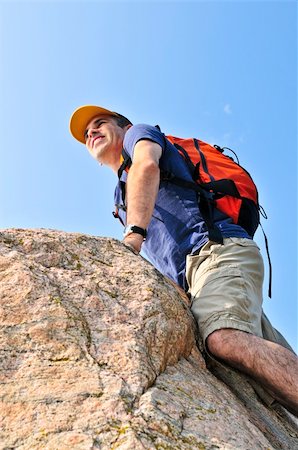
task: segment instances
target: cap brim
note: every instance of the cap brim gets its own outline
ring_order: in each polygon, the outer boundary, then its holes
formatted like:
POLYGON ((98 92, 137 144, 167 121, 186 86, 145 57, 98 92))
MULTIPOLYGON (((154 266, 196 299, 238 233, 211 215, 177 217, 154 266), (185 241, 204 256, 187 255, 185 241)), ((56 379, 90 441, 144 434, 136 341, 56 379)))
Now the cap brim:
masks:
POLYGON ((74 138, 85 145, 85 138, 84 136, 86 128, 88 124, 92 119, 94 117, 101 114, 106 115, 114 116, 118 116, 117 113, 98 106, 90 105, 85 105, 75 110, 71 117, 70 122, 70 131, 74 138))

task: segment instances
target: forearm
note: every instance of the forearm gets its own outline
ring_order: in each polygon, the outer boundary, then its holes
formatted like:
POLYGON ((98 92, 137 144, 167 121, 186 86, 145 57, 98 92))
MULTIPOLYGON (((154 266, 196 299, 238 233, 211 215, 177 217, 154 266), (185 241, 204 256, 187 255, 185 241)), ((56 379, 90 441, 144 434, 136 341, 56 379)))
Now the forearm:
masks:
POLYGON ((132 165, 128 175, 127 186, 127 223, 137 225, 143 228, 147 228, 150 222, 153 212, 159 187, 160 177, 160 171, 158 166, 153 162, 145 165, 138 163, 132 165))
MULTIPOLYGON (((155 162, 145 163, 137 163, 133 164, 130 169, 127 181, 127 191, 126 195, 127 201, 127 224, 133 224, 146 229, 150 222, 153 212, 159 187, 160 177, 160 171, 158 166, 155 162)), ((124 240, 125 243, 132 246, 135 250, 139 252, 144 238, 140 235, 134 233, 127 236, 124 240)))

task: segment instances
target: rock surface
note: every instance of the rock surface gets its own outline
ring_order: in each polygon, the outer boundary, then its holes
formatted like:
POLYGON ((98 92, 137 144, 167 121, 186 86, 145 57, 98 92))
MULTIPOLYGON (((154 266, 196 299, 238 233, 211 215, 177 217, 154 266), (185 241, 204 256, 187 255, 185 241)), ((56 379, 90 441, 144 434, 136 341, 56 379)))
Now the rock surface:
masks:
POLYGON ((228 387, 207 369, 196 343, 196 328, 187 305, 188 298, 161 275, 143 258, 135 255, 117 240, 46 230, 5 230, 0 233, 1 365, 1 398, 0 449, 92 450, 185 449, 298 449, 297 421, 282 408, 272 410, 263 405, 246 379, 234 371, 225 372, 232 381, 232 389, 228 387))

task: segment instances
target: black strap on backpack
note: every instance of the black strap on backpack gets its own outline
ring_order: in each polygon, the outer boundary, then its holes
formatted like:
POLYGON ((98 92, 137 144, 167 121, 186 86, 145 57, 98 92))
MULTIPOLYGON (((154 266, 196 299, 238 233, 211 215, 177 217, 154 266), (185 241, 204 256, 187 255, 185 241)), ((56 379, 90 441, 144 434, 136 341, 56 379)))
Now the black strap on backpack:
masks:
POLYGON ((132 165, 132 161, 129 155, 125 152, 124 148, 123 147, 122 152, 123 161, 118 171, 118 178, 120 181, 123 171, 130 167, 132 165))
POLYGON ((167 181, 181 187, 194 190, 198 193, 198 200, 200 207, 200 211, 207 228, 209 237, 210 240, 221 244, 223 243, 223 239, 222 234, 218 227, 215 224, 213 219, 215 203, 215 198, 214 194, 205 189, 200 185, 194 182, 188 181, 175 176, 174 174, 161 170, 161 180, 167 182, 167 181))
POLYGON ((184 148, 176 143, 174 145, 179 152, 183 154, 184 158, 194 182, 189 182, 176 176, 173 174, 167 174, 166 179, 162 173, 162 180, 167 180, 179 186, 192 189, 198 192, 198 201, 200 206, 200 210, 208 231, 209 240, 222 244, 223 240, 222 234, 218 227, 214 224, 214 217, 215 201, 225 195, 229 195, 237 198, 241 198, 238 190, 233 180, 227 179, 215 180, 209 172, 206 160, 204 155, 201 151, 197 139, 194 139, 194 144, 200 155, 203 169, 208 175, 211 181, 207 183, 202 183, 198 184, 198 177, 200 162, 195 166, 184 148))
POLYGON ((123 226, 125 226, 124 222, 123 221, 119 215, 119 209, 126 211, 126 184, 125 182, 121 180, 121 178, 123 171, 130 167, 132 163, 130 156, 126 153, 124 149, 122 149, 122 153, 123 161, 119 169, 118 170, 118 177, 120 186, 122 203, 121 204, 117 204, 115 205, 115 209, 112 213, 115 218, 119 219, 123 226))

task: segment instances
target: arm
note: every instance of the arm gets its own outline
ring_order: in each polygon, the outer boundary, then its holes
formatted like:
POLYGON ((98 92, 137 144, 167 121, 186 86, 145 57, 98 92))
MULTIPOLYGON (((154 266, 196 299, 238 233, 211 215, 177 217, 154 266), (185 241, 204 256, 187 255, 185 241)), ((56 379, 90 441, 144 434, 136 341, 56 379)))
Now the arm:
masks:
MULTIPOLYGON (((159 161, 162 153, 162 149, 160 145, 148 140, 141 140, 135 145, 132 165, 129 171, 127 182, 127 223, 137 225, 143 228, 147 228, 150 222, 152 215, 159 187, 160 178, 159 161)), ((124 243, 132 247, 139 253, 143 240, 142 236, 134 233, 124 238, 124 243)))

